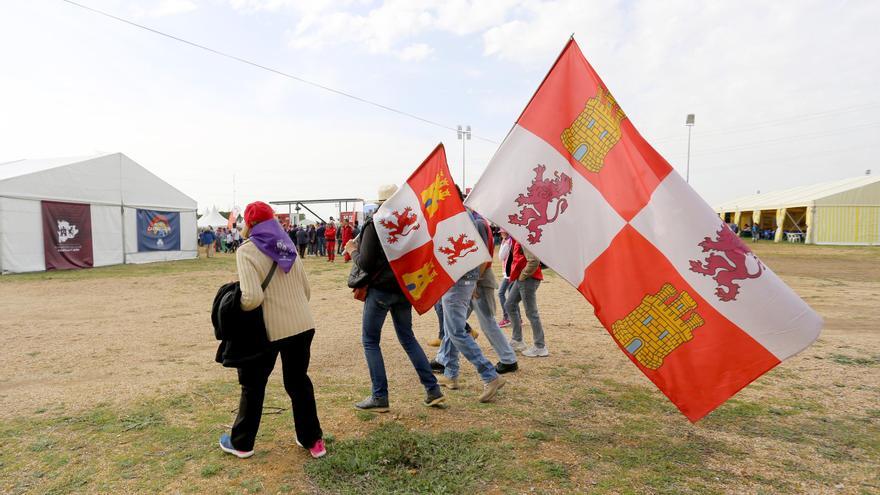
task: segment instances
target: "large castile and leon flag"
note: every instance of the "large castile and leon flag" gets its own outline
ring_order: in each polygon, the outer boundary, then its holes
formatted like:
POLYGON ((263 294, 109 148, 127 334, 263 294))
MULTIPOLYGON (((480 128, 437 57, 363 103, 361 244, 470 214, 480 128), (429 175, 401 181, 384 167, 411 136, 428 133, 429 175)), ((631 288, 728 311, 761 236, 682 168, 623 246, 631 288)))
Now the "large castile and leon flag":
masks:
POLYGON ((448 169, 444 147, 440 143, 392 197, 382 204, 373 217, 378 236, 398 281, 406 296, 420 315, 428 311, 455 282, 469 271, 484 263, 491 261, 491 255, 483 242, 462 202, 448 169))
POLYGON ((743 244, 702 199, 640 135, 572 38, 496 153, 466 203, 503 228, 572 285, 593 305, 595 314, 630 360, 692 421, 697 421, 765 372, 809 346, 818 336, 823 320, 743 244))

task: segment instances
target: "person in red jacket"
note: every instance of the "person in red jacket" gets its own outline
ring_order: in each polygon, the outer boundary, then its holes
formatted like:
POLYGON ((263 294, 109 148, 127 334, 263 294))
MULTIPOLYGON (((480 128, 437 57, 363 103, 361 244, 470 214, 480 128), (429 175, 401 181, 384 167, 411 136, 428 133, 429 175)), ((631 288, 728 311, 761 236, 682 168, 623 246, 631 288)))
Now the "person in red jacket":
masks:
MULTIPOLYGON (((342 236, 341 245, 346 246, 348 242, 354 238, 353 228, 351 226, 347 218, 342 221, 342 226, 340 227, 342 231, 342 236)), ((346 263, 351 260, 351 256, 346 252, 343 257, 343 258, 346 263)))
POLYGON ((331 216, 331 221, 327 225, 324 232, 324 236, 326 241, 326 246, 328 257, 328 262, 334 262, 336 253, 336 227, 331 216))
POLYGON ((545 357, 549 355, 544 339, 544 333, 537 306, 536 292, 543 278, 540 260, 527 250, 519 242, 514 241, 512 248, 512 260, 510 274, 511 285, 505 303, 505 307, 512 325, 512 338, 510 343, 512 348, 527 357, 545 357), (519 308, 521 300, 532 328, 533 338, 533 345, 527 349, 523 341, 522 332, 522 320, 519 308))

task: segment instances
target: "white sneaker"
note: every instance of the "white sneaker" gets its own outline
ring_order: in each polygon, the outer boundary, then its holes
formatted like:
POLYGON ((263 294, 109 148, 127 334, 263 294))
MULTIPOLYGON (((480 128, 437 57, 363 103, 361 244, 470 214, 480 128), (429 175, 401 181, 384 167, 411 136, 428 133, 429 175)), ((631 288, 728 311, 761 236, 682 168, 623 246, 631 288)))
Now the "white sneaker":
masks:
POLYGON ((513 339, 509 339, 511 340, 509 342, 511 347, 515 352, 519 352, 521 353, 527 349, 526 345, 521 341, 513 339))
POLYGON ((522 352, 522 355, 528 357, 549 357, 549 350, 545 347, 539 348, 532 346, 526 350, 522 352))

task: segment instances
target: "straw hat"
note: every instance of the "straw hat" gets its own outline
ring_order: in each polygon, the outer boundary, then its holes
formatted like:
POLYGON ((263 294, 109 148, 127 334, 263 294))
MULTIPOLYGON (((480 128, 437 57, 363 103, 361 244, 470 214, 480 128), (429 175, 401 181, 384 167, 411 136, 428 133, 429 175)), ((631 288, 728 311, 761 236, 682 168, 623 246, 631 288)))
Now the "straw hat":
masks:
POLYGON ((379 187, 378 192, 378 198, 374 201, 377 203, 381 203, 389 199, 398 189, 397 185, 393 184, 387 184, 379 187))

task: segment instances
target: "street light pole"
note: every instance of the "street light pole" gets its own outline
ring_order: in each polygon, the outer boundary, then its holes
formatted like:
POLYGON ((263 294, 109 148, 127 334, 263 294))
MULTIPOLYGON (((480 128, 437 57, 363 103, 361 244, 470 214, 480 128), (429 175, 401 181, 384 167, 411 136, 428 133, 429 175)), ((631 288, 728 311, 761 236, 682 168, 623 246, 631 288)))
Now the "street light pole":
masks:
POLYGON ((466 177, 465 152, 465 141, 471 139, 471 128, 468 124, 464 130, 463 130, 461 125, 458 125, 457 132, 457 138, 462 141, 462 180, 461 187, 463 193, 466 192, 466 188, 465 181, 466 177))
POLYGON ((688 114, 686 118, 686 125, 688 128, 688 144, 687 155, 686 178, 686 182, 689 183, 689 164, 690 160, 691 138, 691 131, 693 126, 695 122, 695 114, 688 114))

